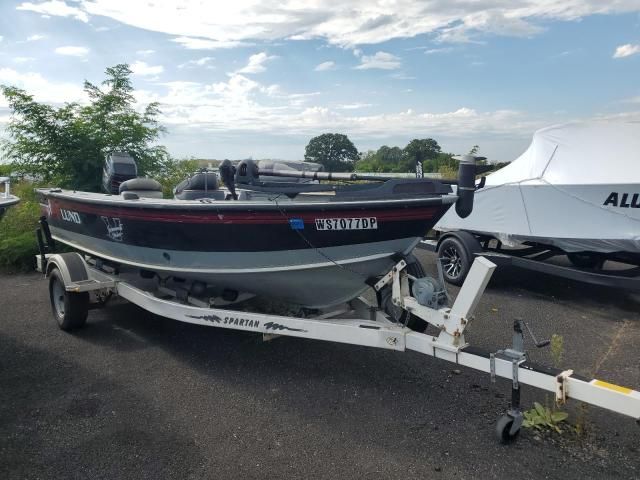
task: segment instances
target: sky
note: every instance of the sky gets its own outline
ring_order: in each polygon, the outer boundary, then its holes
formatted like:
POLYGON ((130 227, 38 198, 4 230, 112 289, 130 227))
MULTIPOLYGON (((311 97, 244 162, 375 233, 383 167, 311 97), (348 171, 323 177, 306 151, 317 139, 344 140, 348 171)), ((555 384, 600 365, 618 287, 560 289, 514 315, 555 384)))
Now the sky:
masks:
MULTIPOLYGON (((179 0, 78 0, 22 1, 0 0, 0 84, 22 87, 41 101, 56 105, 72 101, 88 101, 81 87, 85 79, 97 84, 103 80, 105 67, 128 62, 140 108, 151 101, 160 102, 166 133, 160 140, 175 157, 303 159, 305 146, 312 137, 327 132, 347 134, 361 152, 387 145, 404 147, 412 138, 435 138, 446 151, 462 155, 476 145, 492 161, 511 161, 525 150, 535 129, 568 121, 599 119, 640 120, 640 0, 279 0, 179 0)), ((0 136, 11 116, 5 100, 0 97, 0 136)))

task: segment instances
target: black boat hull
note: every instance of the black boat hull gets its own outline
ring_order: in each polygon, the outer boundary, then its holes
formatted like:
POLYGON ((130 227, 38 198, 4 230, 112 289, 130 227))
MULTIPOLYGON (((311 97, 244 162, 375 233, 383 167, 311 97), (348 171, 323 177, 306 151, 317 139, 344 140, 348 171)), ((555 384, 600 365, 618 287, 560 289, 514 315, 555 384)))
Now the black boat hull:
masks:
POLYGON ((417 243, 445 212, 454 200, 437 196, 402 201, 281 203, 203 202, 155 201, 148 199, 130 200, 93 194, 39 191, 44 195, 43 209, 55 239, 96 256, 166 275, 198 280, 221 287, 273 297, 309 307, 324 307, 350 300, 367 288, 366 280, 386 273, 398 256, 409 254, 417 243))

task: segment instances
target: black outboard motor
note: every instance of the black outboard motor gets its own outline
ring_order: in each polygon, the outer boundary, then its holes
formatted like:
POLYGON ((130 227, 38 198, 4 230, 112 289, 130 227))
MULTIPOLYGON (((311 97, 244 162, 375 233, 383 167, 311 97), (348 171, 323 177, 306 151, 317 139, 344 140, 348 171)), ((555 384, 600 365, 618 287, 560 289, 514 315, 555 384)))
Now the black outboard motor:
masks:
POLYGON ((469 216, 473 210, 473 206, 475 187, 476 161, 476 157, 471 155, 465 155, 461 157, 459 163, 457 192, 458 199, 455 206, 456 212, 461 218, 465 218, 469 216))
POLYGON ((219 165, 219 171, 223 182, 231 194, 234 201, 238 199, 235 189, 235 177, 236 169, 227 158, 219 165))
POLYGON ((254 185, 259 182, 259 169, 257 164, 252 160, 242 160, 238 165, 236 171, 235 180, 237 184, 243 184, 254 185))

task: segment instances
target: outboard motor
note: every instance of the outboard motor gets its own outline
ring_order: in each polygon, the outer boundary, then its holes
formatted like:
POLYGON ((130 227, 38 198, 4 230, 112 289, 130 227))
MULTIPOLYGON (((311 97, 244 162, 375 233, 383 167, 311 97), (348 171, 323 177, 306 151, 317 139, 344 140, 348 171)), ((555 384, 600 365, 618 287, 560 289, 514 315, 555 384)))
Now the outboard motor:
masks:
POLYGON ((226 159, 220 164, 219 169, 220 175, 224 184, 231 194, 234 201, 238 199, 235 189, 235 177, 236 169, 228 159, 226 159))
POLYGON ((459 161, 458 180, 457 192, 458 198, 455 206, 456 212, 461 218, 465 218, 469 216, 473 209, 474 194, 475 190, 476 157, 471 155, 463 155, 459 161))
POLYGON ((235 176, 235 180, 237 184, 246 184, 253 185, 259 183, 259 169, 257 164, 252 160, 242 160, 238 165, 235 176))

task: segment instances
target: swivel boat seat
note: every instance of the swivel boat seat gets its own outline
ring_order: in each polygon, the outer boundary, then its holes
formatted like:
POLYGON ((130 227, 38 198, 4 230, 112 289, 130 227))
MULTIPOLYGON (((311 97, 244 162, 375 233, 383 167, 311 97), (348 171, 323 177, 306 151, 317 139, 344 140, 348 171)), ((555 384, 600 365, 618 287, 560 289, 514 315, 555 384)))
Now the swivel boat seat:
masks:
POLYGON ((162 185, 158 182, 150 178, 139 177, 139 178, 130 179, 120 184, 119 188, 119 192, 122 197, 126 199, 147 198, 163 198, 162 185))

